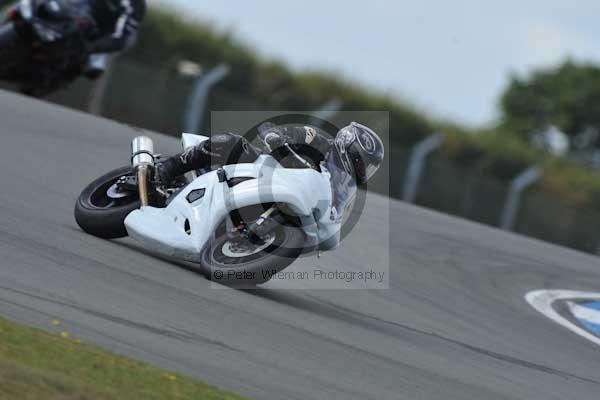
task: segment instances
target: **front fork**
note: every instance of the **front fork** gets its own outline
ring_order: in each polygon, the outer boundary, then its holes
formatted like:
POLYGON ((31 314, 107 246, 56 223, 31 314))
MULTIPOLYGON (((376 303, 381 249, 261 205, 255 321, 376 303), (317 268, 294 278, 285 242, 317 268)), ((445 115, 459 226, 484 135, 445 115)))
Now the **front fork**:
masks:
POLYGON ((134 173, 136 174, 140 201, 142 207, 148 206, 150 202, 149 199, 149 184, 155 165, 154 146, 151 138, 144 136, 138 136, 132 142, 132 165, 134 173))

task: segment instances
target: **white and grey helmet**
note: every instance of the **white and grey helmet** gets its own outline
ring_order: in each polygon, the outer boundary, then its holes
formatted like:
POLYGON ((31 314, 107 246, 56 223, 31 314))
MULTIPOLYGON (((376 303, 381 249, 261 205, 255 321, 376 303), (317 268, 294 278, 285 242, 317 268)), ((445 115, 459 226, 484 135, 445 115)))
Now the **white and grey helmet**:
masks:
POLYGON ((371 129, 354 121, 348 126, 341 129, 338 133, 335 139, 335 148, 339 158, 346 172, 355 177, 358 184, 363 186, 375 174, 380 167, 384 158, 385 151, 383 143, 379 136, 371 129))

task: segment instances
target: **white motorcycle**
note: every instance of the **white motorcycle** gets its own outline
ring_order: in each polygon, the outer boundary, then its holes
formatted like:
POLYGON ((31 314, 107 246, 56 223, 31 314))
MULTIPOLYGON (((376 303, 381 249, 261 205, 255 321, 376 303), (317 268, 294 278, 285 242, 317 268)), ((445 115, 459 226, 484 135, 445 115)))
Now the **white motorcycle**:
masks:
MULTIPOLYGON (((169 187, 153 187, 152 171, 157 160, 151 139, 142 136, 134 139, 132 147, 132 165, 115 170, 97 179, 82 192, 76 204, 75 217, 80 227, 89 234, 108 239, 130 236, 146 248, 167 257, 195 263, 208 278, 225 284, 262 284, 288 266, 303 253, 331 250, 339 245, 341 220, 334 203, 330 171, 324 162, 317 166, 289 148, 288 155, 296 162, 292 168, 270 154, 260 155, 254 163, 229 165, 210 171, 196 171, 187 175, 169 187)), ((208 137, 183 133, 182 138, 183 149, 187 149, 206 141, 208 137)))

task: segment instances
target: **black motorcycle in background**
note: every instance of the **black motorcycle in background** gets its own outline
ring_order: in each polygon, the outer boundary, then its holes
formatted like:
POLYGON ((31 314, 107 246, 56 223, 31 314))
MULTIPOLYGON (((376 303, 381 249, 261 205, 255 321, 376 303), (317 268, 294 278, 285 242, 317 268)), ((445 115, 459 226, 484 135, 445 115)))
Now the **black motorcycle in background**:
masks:
POLYGON ((0 26, 0 80, 16 83, 22 93, 32 96, 41 97, 52 93, 66 86, 80 76, 89 57, 89 53, 86 49, 87 39, 93 36, 97 28, 87 1, 71 0, 21 0, 19 3, 9 8, 5 19, 0 26))

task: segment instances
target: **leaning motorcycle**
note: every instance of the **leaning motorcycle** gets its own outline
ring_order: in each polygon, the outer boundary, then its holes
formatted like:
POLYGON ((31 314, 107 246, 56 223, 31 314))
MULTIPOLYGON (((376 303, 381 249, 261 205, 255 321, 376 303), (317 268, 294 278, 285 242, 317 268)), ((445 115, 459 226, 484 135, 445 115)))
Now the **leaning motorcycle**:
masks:
POLYGON ((0 80, 16 83, 22 93, 37 97, 48 95, 66 86, 80 76, 89 56, 86 50, 86 38, 97 29, 87 2, 79 2, 71 0, 21 0, 18 4, 8 9, 5 19, 0 27, 0 80))
MULTIPOLYGON (((324 165, 318 165, 293 151, 289 145, 285 156, 279 157, 275 154, 262 154, 252 163, 226 165, 212 171, 195 171, 164 187, 153 180, 153 169, 159 159, 149 138, 142 136, 135 139, 132 146, 132 165, 114 170, 92 182, 81 194, 76 203, 75 214, 76 221, 85 232, 102 238, 113 239, 129 235, 145 248, 166 257, 195 263, 212 280, 231 285, 262 284, 284 269, 303 253, 334 249, 338 244, 341 225, 333 204, 331 173, 324 165)), ((184 150, 203 143, 208 137, 183 133, 182 140, 184 150)))

